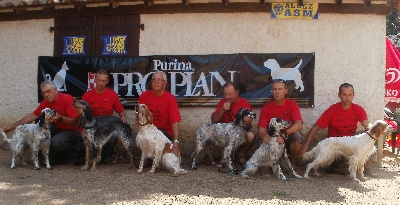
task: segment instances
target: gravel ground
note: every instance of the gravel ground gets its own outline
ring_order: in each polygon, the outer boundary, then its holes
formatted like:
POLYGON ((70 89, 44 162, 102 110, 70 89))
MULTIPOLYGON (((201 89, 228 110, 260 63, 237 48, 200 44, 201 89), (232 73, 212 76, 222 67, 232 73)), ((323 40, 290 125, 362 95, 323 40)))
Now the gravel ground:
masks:
MULTIPOLYGON (((371 178, 365 182, 356 182, 343 175, 322 173, 322 177, 313 177, 309 180, 301 179, 296 180, 288 174, 289 180, 282 182, 273 175, 259 173, 251 179, 245 179, 238 176, 218 172, 216 167, 199 164, 198 170, 189 170, 187 175, 173 178, 170 173, 160 170, 154 174, 138 174, 135 169, 128 169, 128 162, 120 159, 115 165, 99 165, 96 171, 81 171, 79 166, 75 166, 71 163, 55 166, 53 170, 43 169, 35 172, 32 164, 24 165, 18 162, 16 170, 10 169, 10 151, 0 148, 0 204, 127 204, 400 204, 400 160, 396 158, 385 150, 382 167, 373 169, 379 176, 375 178, 371 178)), ((183 168, 189 169, 189 159, 184 159, 183 168)), ((305 167, 301 166, 300 170, 302 175, 305 167)), ((137 158, 134 165, 138 165, 137 158)))

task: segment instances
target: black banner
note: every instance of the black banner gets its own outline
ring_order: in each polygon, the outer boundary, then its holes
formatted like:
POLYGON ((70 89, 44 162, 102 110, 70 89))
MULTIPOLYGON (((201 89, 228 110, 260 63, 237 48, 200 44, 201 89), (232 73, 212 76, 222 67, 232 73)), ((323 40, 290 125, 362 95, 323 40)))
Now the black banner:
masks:
MULTIPOLYGON (((88 88, 94 87, 94 73, 101 68, 107 68, 110 73, 110 80, 108 87, 118 93, 125 107, 132 107, 136 104, 141 93, 150 88, 150 80, 153 72, 159 70, 167 72, 168 83, 166 89, 175 95, 180 106, 215 106, 223 96, 222 85, 227 81, 236 82, 239 86, 241 97, 246 98, 255 107, 261 106, 272 99, 271 82, 275 79, 285 79, 289 89, 288 97, 296 101, 300 107, 312 107, 314 102, 314 76, 315 58, 314 53, 289 53, 287 54, 238 54, 192 55, 147 56, 119 58, 82 57, 51 57, 41 56, 38 60, 38 87, 45 79, 54 81, 60 92, 67 93, 79 99, 88 88)), ((39 102, 43 99, 39 88, 38 98, 39 102)))

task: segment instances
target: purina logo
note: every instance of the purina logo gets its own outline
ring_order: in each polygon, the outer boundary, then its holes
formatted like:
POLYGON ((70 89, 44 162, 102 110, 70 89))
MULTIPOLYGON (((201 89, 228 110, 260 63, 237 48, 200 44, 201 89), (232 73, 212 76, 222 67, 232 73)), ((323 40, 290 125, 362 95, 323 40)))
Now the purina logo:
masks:
POLYGON ((88 73, 88 86, 87 90, 89 90, 93 88, 95 88, 96 85, 94 81, 95 79, 95 73, 89 72, 88 73))

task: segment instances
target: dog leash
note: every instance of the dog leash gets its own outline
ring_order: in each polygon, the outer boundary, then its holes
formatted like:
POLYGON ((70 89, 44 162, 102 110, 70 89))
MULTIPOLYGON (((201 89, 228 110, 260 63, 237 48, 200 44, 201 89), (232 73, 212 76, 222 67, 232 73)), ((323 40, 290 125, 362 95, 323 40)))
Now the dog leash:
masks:
POLYGON ((374 137, 368 132, 366 132, 370 137, 376 141, 377 139, 374 137))

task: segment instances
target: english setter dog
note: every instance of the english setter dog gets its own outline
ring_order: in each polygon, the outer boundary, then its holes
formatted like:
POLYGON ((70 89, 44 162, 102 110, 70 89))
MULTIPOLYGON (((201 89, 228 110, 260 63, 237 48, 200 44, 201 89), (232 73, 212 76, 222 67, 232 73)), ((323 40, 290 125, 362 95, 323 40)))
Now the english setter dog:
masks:
POLYGON ((292 167, 286 153, 285 149, 285 145, 280 143, 276 142, 277 137, 287 137, 286 129, 290 127, 291 123, 290 121, 286 121, 279 118, 271 118, 268 128, 268 135, 272 137, 269 144, 262 143, 252 156, 246 163, 245 168, 241 173, 241 176, 245 178, 250 178, 249 175, 254 175, 260 167, 271 167, 275 175, 281 180, 286 180, 286 178, 282 171, 280 165, 281 160, 293 175, 297 178, 303 178, 297 174, 292 167))
POLYGON ((137 145, 139 146, 142 152, 139 165, 138 174, 143 172, 144 161, 148 158, 152 158, 153 160, 152 167, 149 173, 154 173, 157 167, 161 165, 169 171, 173 173, 173 176, 175 176, 187 174, 187 171, 181 168, 180 164, 181 162, 181 158, 175 155, 173 151, 173 143, 159 130, 153 125, 152 121, 152 114, 148 108, 145 104, 139 104, 136 113, 136 123, 139 127, 139 131, 136 140, 137 145))
POLYGON ((243 121, 245 116, 255 119, 257 115, 246 108, 241 108, 238 112, 235 117, 234 122, 230 123, 204 124, 197 130, 197 147, 191 156, 192 160, 192 165, 191 169, 196 170, 196 159, 198 154, 202 151, 204 147, 210 143, 215 146, 224 148, 222 159, 222 163, 227 163, 228 171, 232 173, 236 174, 237 172, 234 167, 233 160, 234 155, 238 147, 245 141, 244 136, 246 131, 242 128, 247 124, 243 121))
POLYGON ((324 167, 328 166, 337 158, 343 156, 349 159, 349 167, 350 177, 357 181, 357 173, 360 180, 365 180, 364 173, 364 164, 368 159, 376 150, 374 144, 377 139, 392 128, 384 120, 377 120, 369 129, 368 131, 354 136, 344 137, 330 137, 319 142, 316 147, 304 154, 302 158, 305 160, 310 160, 314 159, 314 161, 308 164, 307 168, 304 175, 305 178, 309 178, 308 174, 311 169, 314 169, 315 176, 320 176, 318 172, 317 173, 319 167, 324 167))
POLYGON ((25 150, 31 149, 32 153, 32 159, 34 162, 34 170, 40 170, 39 156, 39 150, 42 149, 42 154, 45 159, 47 169, 51 170, 52 168, 49 162, 49 158, 48 154, 49 152, 51 135, 50 134, 50 125, 51 127, 50 119, 56 115, 55 111, 49 108, 44 108, 41 112, 38 123, 34 124, 26 124, 18 126, 16 128, 12 139, 8 139, 5 133, 1 130, 3 138, 6 143, 10 148, 12 152, 12 157, 11 168, 14 169, 16 168, 16 157, 19 157, 21 161, 25 150))
POLYGON ((90 157, 92 153, 92 144, 97 151, 93 160, 91 171, 96 169, 96 164, 100 162, 101 158, 101 153, 103 145, 113 138, 118 138, 118 141, 122 143, 130 158, 130 164, 129 168, 133 168, 133 146, 132 131, 131 127, 127 124, 121 121, 121 119, 115 116, 111 116, 93 117, 89 105, 86 101, 80 100, 75 100, 73 104, 79 115, 79 123, 83 130, 82 135, 85 145, 86 151, 85 160, 85 164, 82 168, 82 170, 87 170, 89 165, 90 157))

